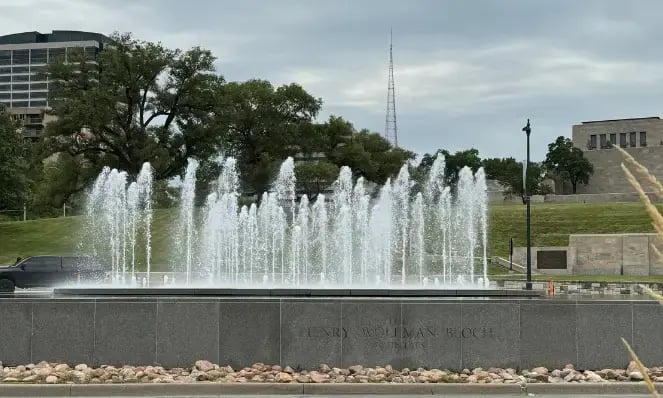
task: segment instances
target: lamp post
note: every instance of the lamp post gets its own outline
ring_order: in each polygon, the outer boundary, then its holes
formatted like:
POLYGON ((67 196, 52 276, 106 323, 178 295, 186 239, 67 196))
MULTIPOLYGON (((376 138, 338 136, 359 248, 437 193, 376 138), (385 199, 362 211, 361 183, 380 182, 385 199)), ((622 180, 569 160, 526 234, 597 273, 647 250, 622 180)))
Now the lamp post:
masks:
POLYGON ((531 202, 530 197, 527 191, 526 182, 526 175, 530 162, 530 132, 531 134, 530 120, 527 118, 527 125, 521 130, 526 133, 527 141, 527 158, 523 173, 524 177, 523 186, 523 199, 526 205, 526 237, 527 243, 526 266, 526 290, 532 290, 531 264, 531 245, 530 222, 530 206, 531 202))

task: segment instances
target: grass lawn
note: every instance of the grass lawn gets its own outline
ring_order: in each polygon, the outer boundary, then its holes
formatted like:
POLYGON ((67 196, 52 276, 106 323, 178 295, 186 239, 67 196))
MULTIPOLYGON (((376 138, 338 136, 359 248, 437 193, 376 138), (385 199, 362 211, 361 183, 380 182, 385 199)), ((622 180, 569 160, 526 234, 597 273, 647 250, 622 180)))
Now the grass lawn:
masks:
MULTIPOLYGON (((83 239, 81 226, 83 221, 82 217, 53 218, 23 221, 0 222, 0 264, 9 264, 14 262, 17 257, 26 257, 30 255, 61 254, 68 254, 75 253, 79 242, 83 239)), ((169 240, 171 219, 176 213, 170 210, 155 210, 153 220, 152 239, 153 245, 152 262, 156 270, 168 263, 169 251, 171 244, 169 240)), ((141 256, 142 252, 136 255, 141 256)))
MULTIPOLYGON (((641 203, 620 203, 616 204, 532 204, 532 246, 564 246, 568 244, 568 234, 573 233, 603 233, 654 232, 650 220, 641 203)), ((0 264, 13 263, 16 257, 41 254, 64 254, 76 252, 77 243, 81 240, 80 227, 83 220, 79 217, 68 217, 25 221, 0 222, 0 264)), ((509 238, 514 237, 514 246, 525 246, 525 206, 516 204, 500 204, 490 206, 489 235, 489 255, 508 256, 509 238)), ((158 269, 168 262, 171 244, 169 240, 171 220, 177 213, 170 210, 156 210, 154 215, 153 232, 153 268, 158 269)), ((491 267, 491 274, 506 274, 505 270, 498 267, 491 267)), ((591 276, 592 281, 604 277, 591 276)), ((579 280, 579 276, 573 276, 574 280, 579 280)), ((623 280, 629 277, 618 277, 623 280)), ((545 281, 551 277, 544 277, 545 281)), ((558 280, 563 277, 554 277, 558 280)))
MULTIPOLYGON (((568 235, 574 233, 631 233, 654 232, 650 219, 641 203, 610 203, 608 204, 532 204, 531 213, 531 228, 532 246, 568 246, 568 235)), ((509 244, 509 238, 514 237, 514 246, 526 246, 525 206, 513 204, 505 205, 491 205, 490 212, 489 241, 491 254, 508 258, 509 244)), ((659 210, 663 210, 663 205, 659 205, 659 210)))

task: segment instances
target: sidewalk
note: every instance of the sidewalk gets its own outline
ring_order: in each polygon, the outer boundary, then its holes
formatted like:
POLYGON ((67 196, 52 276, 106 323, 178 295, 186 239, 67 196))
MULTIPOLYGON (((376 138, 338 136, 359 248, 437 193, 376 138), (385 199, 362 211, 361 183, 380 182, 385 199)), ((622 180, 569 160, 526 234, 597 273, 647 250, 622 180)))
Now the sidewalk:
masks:
MULTIPOLYGON (((342 395, 350 394, 401 395, 437 395, 444 394, 467 395, 482 395, 487 394, 513 396, 533 394, 577 395, 579 394, 604 395, 640 394, 647 396, 647 388, 644 383, 629 382, 625 383, 612 382, 604 383, 530 384, 526 385, 484 384, 369 384, 347 383, 311 384, 227 383, 165 384, 60 384, 56 385, 36 384, 0 384, 0 397, 56 397, 142 396, 199 396, 244 395, 342 395)), ((657 383, 657 389, 663 390, 663 383, 657 383)))

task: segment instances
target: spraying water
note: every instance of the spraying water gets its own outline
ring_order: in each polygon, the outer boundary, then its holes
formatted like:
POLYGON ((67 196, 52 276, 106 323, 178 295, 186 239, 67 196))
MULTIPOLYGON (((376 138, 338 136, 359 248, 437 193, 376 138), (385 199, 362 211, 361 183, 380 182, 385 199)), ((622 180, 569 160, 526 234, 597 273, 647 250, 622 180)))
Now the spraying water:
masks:
MULTIPOLYGON (((455 193, 445 182, 444 157, 438 156, 420 192, 414 192, 407 166, 403 166, 396 179, 370 193, 362 177, 355 181, 349 167, 342 167, 331 196, 320 194, 313 200, 297 194, 293 160, 289 158, 283 163, 271 190, 262 194, 260 202, 240 207, 239 178, 235 159, 227 157, 213 191, 200 209, 195 208, 196 161, 189 161, 182 186, 178 227, 172 235, 173 247, 180 247, 172 269, 185 274, 175 277, 188 285, 232 286, 353 287, 387 287, 394 286, 440 288, 487 285, 487 200, 485 175, 481 169, 474 176, 469 168, 461 169, 455 193)), ((96 232, 87 252, 109 259, 115 280, 134 275, 137 266, 145 264, 149 270, 152 220, 151 192, 152 186, 151 168, 146 164, 135 182, 127 185, 127 174, 104 168, 88 195, 88 231, 110 231, 107 235, 96 232), (147 261, 138 260, 140 244, 146 244, 147 261)))

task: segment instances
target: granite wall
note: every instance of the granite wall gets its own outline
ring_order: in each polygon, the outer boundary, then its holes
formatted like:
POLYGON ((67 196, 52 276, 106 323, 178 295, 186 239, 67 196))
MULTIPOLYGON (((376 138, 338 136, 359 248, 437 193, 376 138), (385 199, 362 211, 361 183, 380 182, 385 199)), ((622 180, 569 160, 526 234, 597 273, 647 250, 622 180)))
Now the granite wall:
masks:
MULTIPOLYGON (((663 275, 663 259, 658 256, 653 246, 663 253, 663 243, 655 233, 635 233, 631 234, 569 234, 569 245, 565 247, 531 247, 532 271, 543 274, 607 275, 656 276, 663 275), (567 269, 538 269, 537 264, 537 253, 541 251, 556 251, 565 250, 567 254, 567 269)), ((514 247, 513 262, 521 266, 526 265, 526 247, 514 247)))
POLYGON ((559 367, 571 362, 581 369, 624 368, 630 360, 619 338, 628 339, 646 364, 663 364, 663 306, 647 301, 584 301, 537 299, 394 299, 162 298, 148 298, 60 299, 1 299, 0 307, 0 360, 7 365, 34 363, 41 361, 94 364, 158 364, 168 367, 191 366, 197 358, 239 367, 258 362, 311 369, 323 363, 334 366, 391 364, 396 367, 423 367, 456 369, 493 366, 523 368, 536 366, 559 367))

